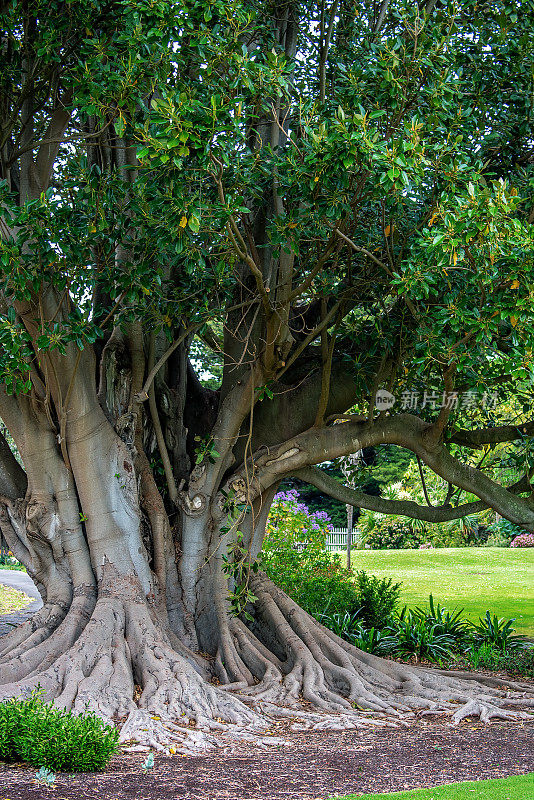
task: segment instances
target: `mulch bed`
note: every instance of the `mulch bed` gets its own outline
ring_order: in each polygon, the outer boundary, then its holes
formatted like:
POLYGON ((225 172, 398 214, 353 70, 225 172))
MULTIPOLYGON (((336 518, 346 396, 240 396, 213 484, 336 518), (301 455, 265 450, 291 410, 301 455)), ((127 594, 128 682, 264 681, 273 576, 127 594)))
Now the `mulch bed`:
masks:
POLYGON ((146 754, 123 754, 113 759, 105 774, 58 775, 54 790, 35 785, 35 770, 16 766, 0 765, 0 800, 42 800, 48 796, 52 800, 307 800, 360 792, 387 792, 475 779, 494 778, 534 772, 534 722, 521 724, 465 722, 454 728, 443 720, 418 720, 409 729, 388 729, 377 731, 279 732, 292 744, 261 751, 244 745, 230 755, 220 750, 196 757, 156 756, 155 767, 144 775, 142 767, 146 754))

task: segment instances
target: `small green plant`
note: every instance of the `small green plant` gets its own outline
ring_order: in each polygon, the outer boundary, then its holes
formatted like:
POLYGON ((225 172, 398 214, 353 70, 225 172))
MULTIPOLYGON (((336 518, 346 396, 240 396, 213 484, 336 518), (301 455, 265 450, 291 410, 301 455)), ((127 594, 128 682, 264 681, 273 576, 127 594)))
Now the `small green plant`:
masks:
POLYGON ((470 643, 472 637, 472 633, 469 625, 466 619, 462 617, 463 609, 459 611, 450 611, 439 603, 435 604, 432 593, 429 596, 429 609, 418 607, 412 610, 414 618, 425 621, 428 626, 433 627, 436 634, 444 634, 449 636, 453 639, 455 650, 461 650, 470 643))
POLYGON ((205 459, 212 465, 220 455, 215 446, 214 440, 210 437, 203 438, 199 436, 195 436, 195 441, 199 444, 194 448, 195 456, 195 463, 198 467, 205 459))
POLYGON ((478 645, 473 644, 466 654, 466 660, 473 669, 484 669, 493 670, 498 668, 500 664, 500 658, 502 654, 498 651, 489 643, 478 645))
POLYGON ((412 611, 408 611, 405 605, 394 624, 388 627, 392 649, 391 653, 402 658, 414 657, 418 662, 422 660, 435 661, 449 656, 453 653, 455 646, 454 638, 448 634, 440 632, 439 625, 419 616, 412 611))
POLYGON ((513 619, 507 621, 492 614, 487 610, 485 616, 479 619, 479 623, 471 623, 473 632, 473 640, 476 645, 488 644, 501 652, 509 651, 521 647, 524 643, 524 638, 520 636, 514 636, 513 619))
POLYGON ((9 762, 24 761, 34 766, 50 771, 98 771, 103 769, 118 748, 118 732, 114 726, 106 724, 91 711, 77 716, 67 711, 54 708, 51 704, 43 702, 38 691, 26 699, 13 699, 0 702, 0 760, 9 762))
POLYGON ((386 626, 391 620, 395 612, 399 597, 401 585, 400 583, 393 583, 392 579, 381 578, 367 574, 364 570, 357 572, 356 579, 357 592, 360 605, 360 614, 367 626, 378 628, 386 626))
POLYGON ((38 784, 42 784, 48 786, 52 786, 55 784, 56 778, 55 774, 46 768, 45 767, 41 767, 36 774, 35 779, 38 784))
POLYGON ((384 632, 374 628, 368 630, 361 628, 359 632, 351 637, 351 644, 363 651, 376 655, 387 655, 393 652, 397 644, 395 636, 386 635, 384 632))
POLYGON ((513 650, 500 655, 500 660, 499 667, 504 670, 510 673, 534 679, 534 647, 513 650))
POLYGON ((154 767, 154 754, 151 750, 147 756, 142 768, 144 773, 149 772, 147 771, 154 767))

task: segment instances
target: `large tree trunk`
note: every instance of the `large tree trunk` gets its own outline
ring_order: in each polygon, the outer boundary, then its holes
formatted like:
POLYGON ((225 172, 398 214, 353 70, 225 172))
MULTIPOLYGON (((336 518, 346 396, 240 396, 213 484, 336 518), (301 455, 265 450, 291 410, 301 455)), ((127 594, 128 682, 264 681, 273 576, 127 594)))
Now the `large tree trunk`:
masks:
MULTIPOLYGON (((230 516, 223 502, 230 489, 238 502, 246 500, 246 486, 238 470, 228 470, 232 460, 229 447, 213 463, 207 458, 193 469, 172 529, 145 455, 138 450, 140 438, 123 424, 125 414, 100 407, 94 385, 92 357, 84 353, 73 380, 64 443, 59 441, 39 403, 4 397, 3 416, 13 432, 26 467, 27 487, 24 497, 16 497, 25 480, 6 454, 6 475, 1 518, 2 532, 42 591, 45 607, 30 621, 0 640, 0 697, 23 696, 40 687, 46 699, 78 713, 89 707, 107 720, 124 723, 122 737, 160 748, 175 741, 186 751, 215 743, 211 731, 239 736, 259 735, 271 715, 302 717, 303 726, 356 726, 362 724, 394 724, 417 713, 451 713, 456 721, 469 713, 485 718, 514 716, 514 706, 531 704, 524 687, 491 679, 473 681, 471 676, 453 676, 380 659, 355 649, 312 619, 262 573, 246 575, 256 602, 247 606, 251 621, 232 614, 228 597, 235 588, 236 575, 223 570, 238 525, 243 535, 243 549, 252 561, 261 547, 266 519, 277 481, 257 493, 249 509, 230 516), (304 710, 302 700, 317 711, 304 710)), ((285 449, 285 456, 275 452, 263 460, 267 472, 299 448, 285 449)), ((232 426, 223 406, 217 424, 222 439, 232 426)), ((234 395, 229 406, 234 410, 240 398, 234 395)))

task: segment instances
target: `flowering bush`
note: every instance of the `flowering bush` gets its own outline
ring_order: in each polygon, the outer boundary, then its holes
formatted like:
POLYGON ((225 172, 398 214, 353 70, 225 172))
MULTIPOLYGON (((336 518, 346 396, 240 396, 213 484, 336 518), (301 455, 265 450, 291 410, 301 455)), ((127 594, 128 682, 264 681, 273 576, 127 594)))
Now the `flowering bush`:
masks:
POLYGON ((509 547, 520 548, 534 547, 534 534, 525 533, 517 536, 514 538, 509 547))
POLYGON ((399 592, 399 584, 393 585, 391 580, 379 579, 359 571, 356 576, 342 565, 339 555, 326 553, 325 540, 330 527, 330 520, 326 512, 312 512, 301 502, 297 490, 276 494, 267 524, 263 555, 263 565, 268 575, 288 594, 311 615, 320 617, 321 621, 329 627, 328 620, 340 614, 351 617, 358 614, 358 619, 370 626, 377 626, 388 622, 396 605, 399 592))
POLYGON ((324 612, 327 607, 330 613, 335 611, 356 613, 360 607, 358 595, 351 572, 342 566, 339 556, 328 554, 325 549, 326 536, 331 527, 327 512, 312 512, 300 500, 296 489, 276 494, 267 523, 262 558, 263 568, 277 584, 309 613, 315 616, 324 612))

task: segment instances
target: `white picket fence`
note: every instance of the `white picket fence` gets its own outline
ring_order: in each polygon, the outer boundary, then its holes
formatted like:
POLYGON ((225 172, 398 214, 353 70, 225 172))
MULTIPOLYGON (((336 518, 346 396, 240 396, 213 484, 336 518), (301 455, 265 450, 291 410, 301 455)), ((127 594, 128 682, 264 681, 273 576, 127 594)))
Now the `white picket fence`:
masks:
MULTIPOLYGON (((347 542, 347 528, 335 528, 328 533, 326 540, 326 551, 331 552, 346 550, 347 542)), ((352 532, 352 544, 356 544, 360 537, 359 532, 355 527, 352 532)))

